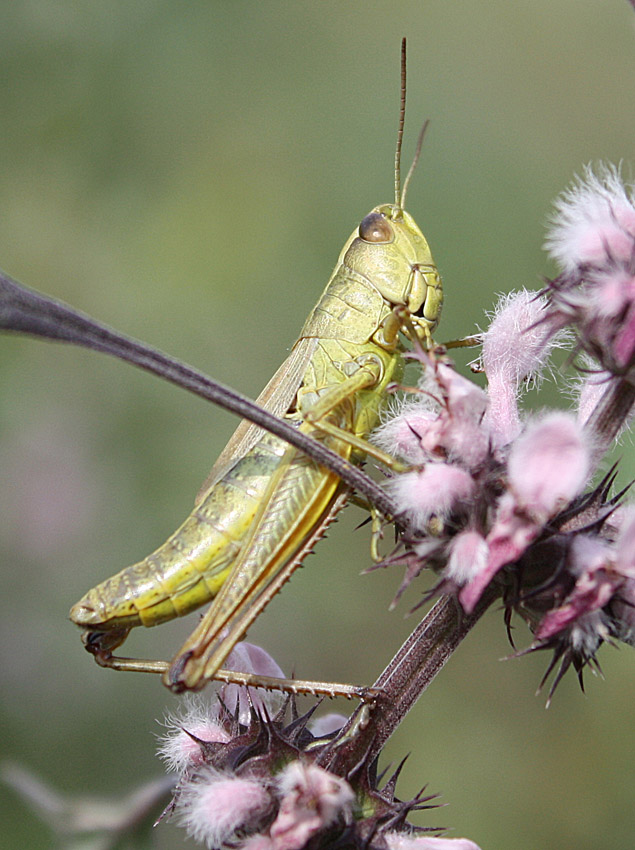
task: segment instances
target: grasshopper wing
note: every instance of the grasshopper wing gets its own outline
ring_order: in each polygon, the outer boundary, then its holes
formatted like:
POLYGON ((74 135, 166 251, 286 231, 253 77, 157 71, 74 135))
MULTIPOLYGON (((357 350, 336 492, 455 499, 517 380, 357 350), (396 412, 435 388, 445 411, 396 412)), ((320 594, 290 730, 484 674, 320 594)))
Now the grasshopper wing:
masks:
MULTIPOLYGON (((274 415, 282 416, 289 410, 300 386, 309 362, 317 344, 317 338, 302 338, 296 342, 291 352, 267 384, 256 400, 261 407, 274 415)), ((234 465, 240 458, 244 457, 265 433, 263 429, 246 420, 242 420, 216 461, 200 489, 195 500, 197 506, 207 493, 234 465)))

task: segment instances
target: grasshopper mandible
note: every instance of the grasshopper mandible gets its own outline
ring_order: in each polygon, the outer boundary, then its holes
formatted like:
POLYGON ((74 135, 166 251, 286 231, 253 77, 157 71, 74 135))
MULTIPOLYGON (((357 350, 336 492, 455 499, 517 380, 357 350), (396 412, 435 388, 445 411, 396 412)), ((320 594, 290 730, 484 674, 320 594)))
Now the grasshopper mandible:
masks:
MULTIPOLYGON (((90 590, 72 609, 69 617, 84 630, 83 641, 100 664, 118 669, 163 673, 163 682, 174 691, 197 690, 216 675, 235 644, 308 553, 345 502, 348 493, 337 476, 279 438, 243 420, 218 459, 199 494, 193 511, 181 527, 155 552, 90 590), (112 656, 136 625, 152 626, 191 612, 213 599, 213 603, 170 664, 112 656)), ((395 203, 377 206, 365 216, 345 244, 326 287, 288 356, 258 398, 260 406, 286 419, 345 458, 359 464, 367 454, 380 454, 364 441, 378 421, 388 385, 401 380, 404 365, 401 331, 408 328, 427 346, 439 320, 442 303, 442 285, 427 242, 412 217, 404 209, 406 190, 421 147, 422 131, 413 164, 401 191, 400 157, 405 111, 405 39, 402 45, 402 93, 395 170, 395 203)))

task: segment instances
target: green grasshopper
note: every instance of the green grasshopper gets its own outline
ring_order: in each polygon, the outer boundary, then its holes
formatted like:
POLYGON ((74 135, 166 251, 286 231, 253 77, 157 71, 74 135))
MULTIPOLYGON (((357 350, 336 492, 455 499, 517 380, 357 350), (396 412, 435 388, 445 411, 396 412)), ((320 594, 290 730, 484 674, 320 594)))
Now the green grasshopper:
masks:
MULTIPOLYGON (((197 497, 195 508, 178 530, 158 550, 90 590, 71 610, 70 619, 84 630, 84 643, 102 665, 119 669, 163 673, 163 681, 172 691, 196 690, 215 677, 236 643, 309 552, 346 501, 348 493, 338 476, 275 436, 243 420, 221 454, 197 497), (111 654, 137 625, 152 626, 191 612, 213 599, 212 605, 170 663, 117 657, 111 654)), ((327 446, 343 458, 358 464, 369 454, 386 459, 365 440, 377 424, 389 385, 401 381, 404 367, 402 328, 428 346, 442 310, 442 284, 427 242, 412 217, 404 209, 406 191, 419 154, 423 129, 413 164, 401 191, 400 157, 405 111, 405 47, 402 43, 402 97, 396 158, 394 203, 377 206, 365 216, 345 244, 326 287, 288 356, 258 398, 258 404, 327 446)))

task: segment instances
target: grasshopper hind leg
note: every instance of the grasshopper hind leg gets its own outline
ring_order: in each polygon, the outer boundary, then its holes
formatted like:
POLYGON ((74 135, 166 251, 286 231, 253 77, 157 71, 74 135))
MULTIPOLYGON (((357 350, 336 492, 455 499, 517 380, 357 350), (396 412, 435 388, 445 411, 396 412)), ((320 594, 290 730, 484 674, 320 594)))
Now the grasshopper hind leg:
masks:
MULTIPOLYGON (((373 706, 380 692, 373 688, 347 684, 293 679, 282 679, 237 671, 220 669, 213 676, 214 680, 225 683, 298 695, 325 696, 330 698, 341 697, 348 699, 358 699, 365 705, 373 706)), ((82 637, 86 649, 93 655, 100 666, 120 671, 137 672, 146 672, 164 675, 173 670, 170 662, 157 660, 129 658, 112 655, 112 651, 124 642, 131 629, 122 629, 105 632, 85 632, 82 637)), ((176 694, 192 688, 172 687, 176 694)), ((200 682, 199 689, 207 684, 208 680, 204 679, 200 682)))

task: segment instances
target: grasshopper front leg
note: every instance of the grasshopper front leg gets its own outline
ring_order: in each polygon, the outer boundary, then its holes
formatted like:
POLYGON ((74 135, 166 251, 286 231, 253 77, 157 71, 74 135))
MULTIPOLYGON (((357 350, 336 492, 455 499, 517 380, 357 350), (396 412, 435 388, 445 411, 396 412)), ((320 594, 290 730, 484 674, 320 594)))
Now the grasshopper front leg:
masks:
POLYGON ((403 472, 408 467, 370 443, 366 439, 334 422, 329 418, 329 414, 340 404, 357 396, 361 391, 370 389, 378 383, 382 375, 382 363, 373 355, 365 355, 347 365, 357 370, 342 384, 331 389, 303 412, 303 419, 317 430, 347 444, 363 457, 370 456, 395 472, 403 472))

